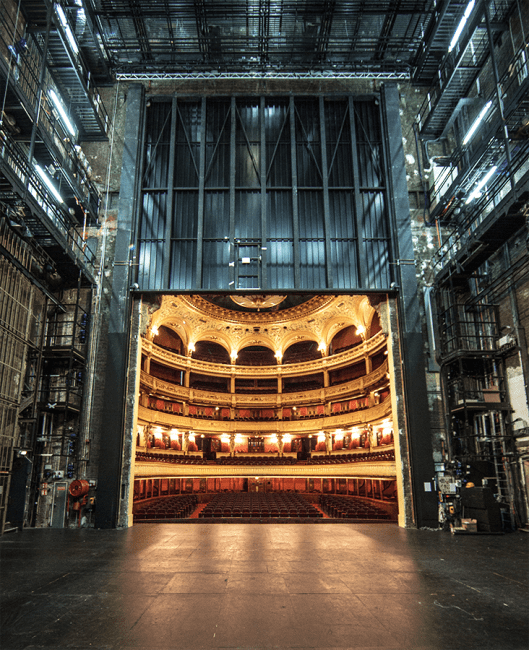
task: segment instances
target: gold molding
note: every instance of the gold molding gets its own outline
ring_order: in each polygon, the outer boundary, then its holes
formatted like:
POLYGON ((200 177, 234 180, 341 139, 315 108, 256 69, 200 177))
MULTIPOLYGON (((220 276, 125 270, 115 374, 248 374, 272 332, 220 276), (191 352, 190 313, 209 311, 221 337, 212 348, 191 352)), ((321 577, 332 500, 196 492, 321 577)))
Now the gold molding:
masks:
POLYGON ((135 478, 182 477, 234 477, 249 476, 270 477, 294 477, 301 478, 320 477, 379 478, 386 480, 396 479, 396 466, 394 461, 362 462, 328 466, 330 465, 276 466, 219 466, 185 465, 169 464, 136 461, 134 473, 135 478))
POLYGON ((137 423, 143 425, 149 424, 182 430, 191 430, 198 434, 202 433, 212 435, 226 433, 257 434, 289 433, 293 435, 309 435, 327 429, 345 428, 359 426, 382 420, 391 415, 391 400, 387 399, 384 402, 368 409, 319 418, 296 420, 253 421, 229 420, 209 420, 176 415, 162 411, 158 411, 139 405, 137 423))
POLYGON ((148 339, 142 337, 142 353, 158 362, 162 362, 173 368, 185 371, 190 370, 215 376, 229 377, 233 376, 240 377, 292 377, 319 372, 336 370, 361 360, 368 355, 378 351, 386 345, 386 336, 383 332, 379 332, 370 339, 359 345, 342 353, 301 363, 272 366, 244 366, 216 364, 182 356, 159 347, 148 339))

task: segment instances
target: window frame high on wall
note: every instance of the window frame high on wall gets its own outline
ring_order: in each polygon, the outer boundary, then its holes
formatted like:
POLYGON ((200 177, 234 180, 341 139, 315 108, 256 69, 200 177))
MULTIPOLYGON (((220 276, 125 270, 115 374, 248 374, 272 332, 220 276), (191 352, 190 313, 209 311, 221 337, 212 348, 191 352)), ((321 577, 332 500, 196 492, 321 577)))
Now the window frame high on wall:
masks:
POLYGON ((393 251, 390 198, 388 194, 385 147, 378 95, 317 96, 187 97, 154 96, 148 99, 136 237, 137 282, 140 291, 232 291, 311 290, 378 291, 391 289, 393 251))

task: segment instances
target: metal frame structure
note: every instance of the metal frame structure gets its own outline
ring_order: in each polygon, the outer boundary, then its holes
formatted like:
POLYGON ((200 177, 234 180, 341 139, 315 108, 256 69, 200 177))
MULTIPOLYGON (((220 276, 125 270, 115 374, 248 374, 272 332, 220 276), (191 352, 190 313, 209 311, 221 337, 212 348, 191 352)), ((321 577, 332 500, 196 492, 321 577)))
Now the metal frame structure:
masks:
POLYGON ((136 74, 187 72, 194 75, 210 71, 290 71, 294 72, 335 70, 363 72, 408 73, 419 48, 424 29, 434 12, 436 3, 431 0, 385 0, 370 4, 360 0, 349 2, 322 0, 252 0, 225 2, 207 2, 203 0, 168 0, 158 3, 139 3, 132 0, 116 0, 108 2, 89 0, 90 11, 99 26, 108 58, 117 74, 132 80, 136 74))
POLYGON ((142 291, 208 290, 233 291, 303 290, 322 291, 333 289, 363 292, 390 288, 393 281, 391 231, 384 147, 379 102, 375 96, 264 97, 165 98, 157 95, 148 101, 140 203, 141 207, 133 264, 139 269, 135 279, 142 291))

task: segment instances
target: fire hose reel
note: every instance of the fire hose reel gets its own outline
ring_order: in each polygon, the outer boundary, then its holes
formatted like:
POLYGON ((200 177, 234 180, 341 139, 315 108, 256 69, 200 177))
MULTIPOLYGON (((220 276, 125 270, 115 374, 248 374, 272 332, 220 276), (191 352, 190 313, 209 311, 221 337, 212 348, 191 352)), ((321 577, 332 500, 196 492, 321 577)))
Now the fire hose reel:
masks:
POLYGON ((72 497, 77 498, 84 496, 89 492, 90 486, 89 481, 83 479, 79 480, 74 480, 70 485, 69 492, 72 497))

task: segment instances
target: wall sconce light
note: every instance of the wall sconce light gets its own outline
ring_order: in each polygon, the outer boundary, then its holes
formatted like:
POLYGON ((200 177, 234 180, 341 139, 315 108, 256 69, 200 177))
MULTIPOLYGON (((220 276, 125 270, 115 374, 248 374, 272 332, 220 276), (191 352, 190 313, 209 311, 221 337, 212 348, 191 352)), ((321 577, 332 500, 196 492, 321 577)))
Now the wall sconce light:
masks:
POLYGON ((158 336, 159 332, 159 330, 157 326, 153 326, 150 331, 151 331, 151 334, 153 337, 158 336))
POLYGON ((362 336, 365 334, 366 330, 365 326, 361 325, 359 325, 356 330, 356 332, 355 332, 357 336, 362 336))

